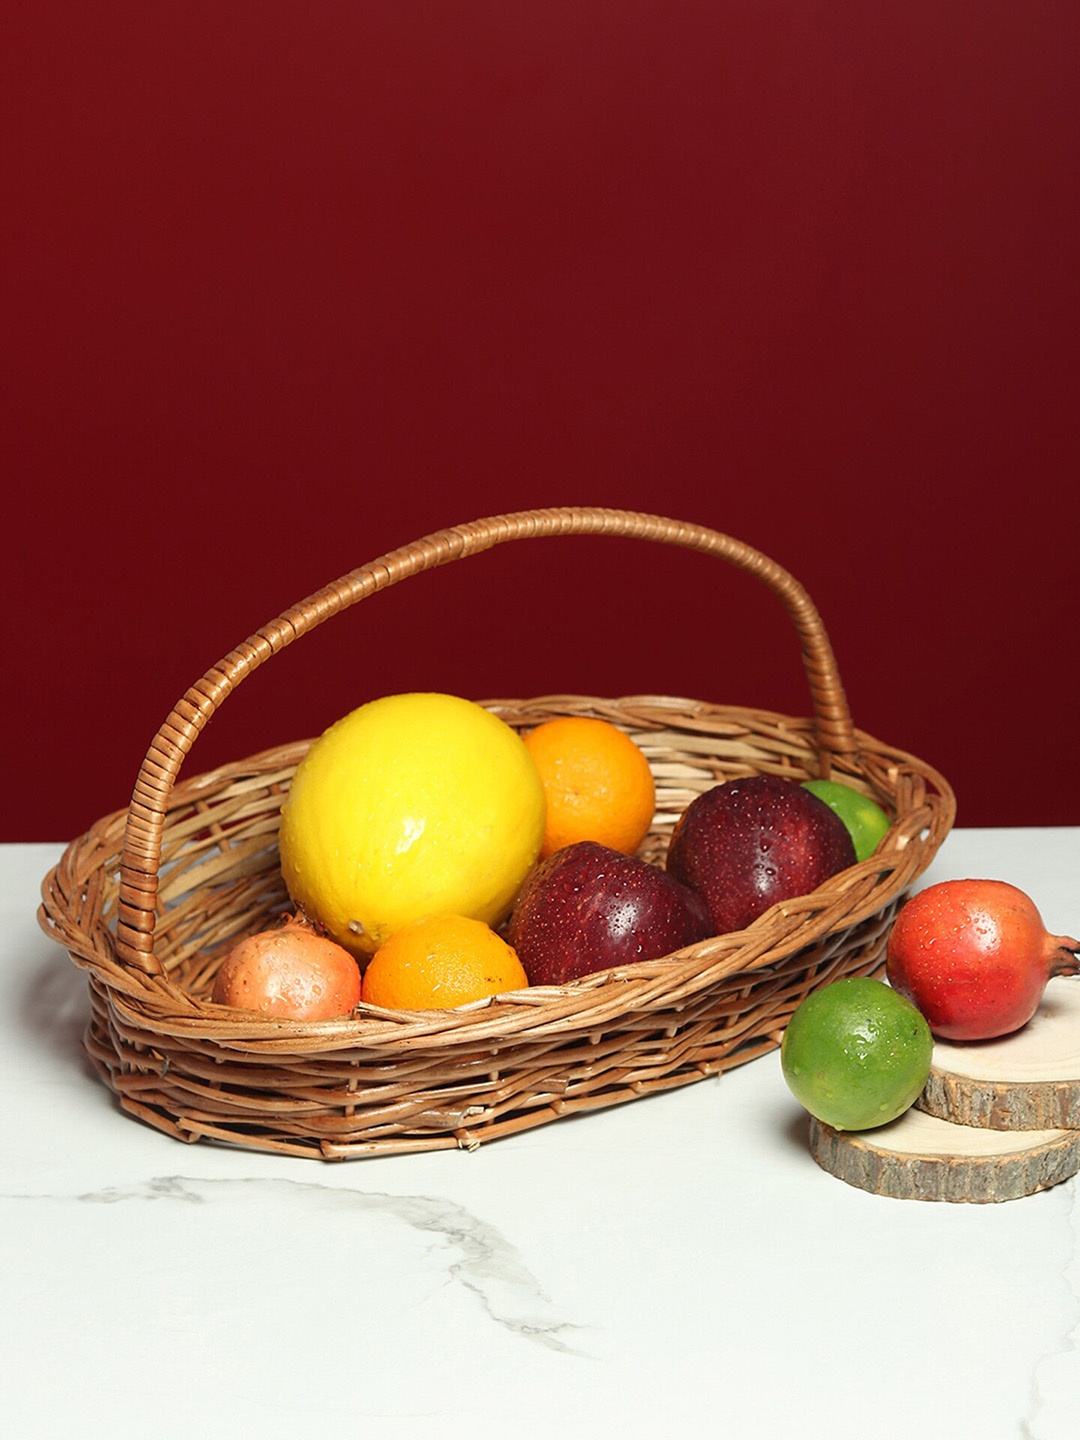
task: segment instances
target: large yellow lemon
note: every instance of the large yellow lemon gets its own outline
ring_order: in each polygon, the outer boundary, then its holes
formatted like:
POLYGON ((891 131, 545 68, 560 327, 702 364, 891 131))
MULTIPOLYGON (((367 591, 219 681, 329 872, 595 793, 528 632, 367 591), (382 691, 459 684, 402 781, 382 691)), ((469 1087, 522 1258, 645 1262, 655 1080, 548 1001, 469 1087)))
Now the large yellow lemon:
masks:
POLYGON ((436 692, 386 696, 362 706, 335 723, 311 746, 298 767, 283 809, 279 842, 282 873, 293 902, 326 928, 334 939, 360 957, 371 954, 390 934, 413 920, 439 914, 458 914, 496 925, 506 916, 525 876, 537 858, 544 831, 545 799, 538 771, 522 740, 505 722, 472 701, 436 692))

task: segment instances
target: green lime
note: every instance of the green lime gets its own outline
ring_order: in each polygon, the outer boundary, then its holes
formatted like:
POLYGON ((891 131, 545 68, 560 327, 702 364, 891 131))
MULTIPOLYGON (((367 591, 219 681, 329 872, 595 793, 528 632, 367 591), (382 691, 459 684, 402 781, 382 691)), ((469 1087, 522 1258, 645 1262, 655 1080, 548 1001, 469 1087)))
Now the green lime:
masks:
POLYGON ((890 819, 883 809, 871 799, 851 786, 841 782, 816 779, 803 782, 805 788, 829 805, 845 824, 853 840, 857 861, 862 861, 870 856, 890 827, 890 819))
POLYGON ((837 1130, 866 1130, 888 1123, 904 1113, 922 1092, 930 1071, 933 1041, 928 1022, 915 1006, 883 982, 861 976, 834 981, 808 996, 798 1007, 788 1025, 780 1050, 783 1078, 798 1101, 815 1117, 837 1130))

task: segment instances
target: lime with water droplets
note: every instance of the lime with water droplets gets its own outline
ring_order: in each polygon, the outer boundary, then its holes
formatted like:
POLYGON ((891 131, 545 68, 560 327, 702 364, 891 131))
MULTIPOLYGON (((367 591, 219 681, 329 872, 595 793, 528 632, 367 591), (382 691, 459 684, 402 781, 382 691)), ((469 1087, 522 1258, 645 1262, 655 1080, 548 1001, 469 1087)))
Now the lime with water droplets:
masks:
POLYGON ((866 977, 852 977, 830 983, 806 998, 794 1012, 781 1045, 781 1067, 786 1083, 798 1101, 819 1120, 839 1131, 864 1130, 887 1124, 909 1109, 925 1086, 930 1070, 933 1041, 927 1021, 914 1005, 883 982, 866 977))

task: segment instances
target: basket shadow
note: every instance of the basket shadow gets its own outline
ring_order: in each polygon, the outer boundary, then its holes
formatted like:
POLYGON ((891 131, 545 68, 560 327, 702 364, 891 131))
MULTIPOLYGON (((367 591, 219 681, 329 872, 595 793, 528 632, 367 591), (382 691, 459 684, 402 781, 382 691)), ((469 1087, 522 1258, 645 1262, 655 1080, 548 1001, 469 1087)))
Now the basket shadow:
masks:
POLYGON ((85 977, 63 957, 53 958, 42 952, 40 962, 29 976, 18 1002, 17 1013, 21 1025, 53 1058, 83 1075, 94 1076, 93 1068, 84 1046, 84 1034, 90 1018, 90 1002, 85 977))

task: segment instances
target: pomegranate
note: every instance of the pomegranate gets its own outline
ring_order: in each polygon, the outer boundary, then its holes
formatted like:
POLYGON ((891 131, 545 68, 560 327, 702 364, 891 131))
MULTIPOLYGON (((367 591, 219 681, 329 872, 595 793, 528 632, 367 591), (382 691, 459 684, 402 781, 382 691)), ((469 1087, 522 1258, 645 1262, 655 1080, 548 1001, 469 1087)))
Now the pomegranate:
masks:
POLYGON ((232 947, 216 975, 211 997, 214 1003, 299 1021, 320 1021, 349 1014, 362 999, 361 973, 353 956, 337 943, 315 931, 302 917, 289 917, 277 927, 244 937, 232 947))
POLYGON ((918 893, 903 906, 890 933, 887 949, 887 976, 890 984, 923 1012, 935 1036, 960 1041, 989 1039, 1010 1034, 1025 1025, 1037 1010, 1049 978, 1080 973, 1080 940, 1049 934, 1033 901, 1018 888, 1003 881, 968 879, 941 882, 918 893))

